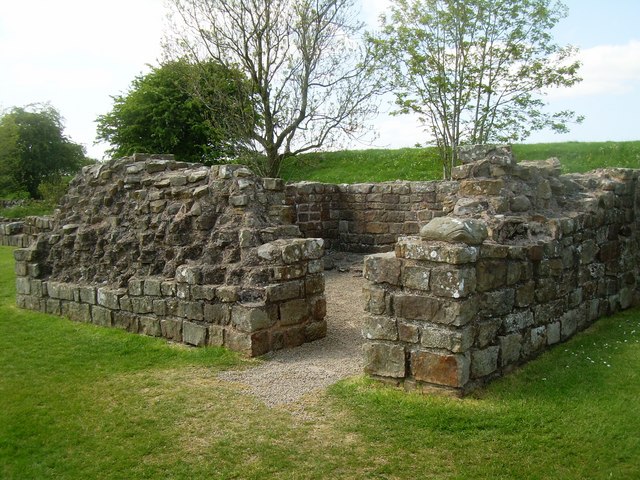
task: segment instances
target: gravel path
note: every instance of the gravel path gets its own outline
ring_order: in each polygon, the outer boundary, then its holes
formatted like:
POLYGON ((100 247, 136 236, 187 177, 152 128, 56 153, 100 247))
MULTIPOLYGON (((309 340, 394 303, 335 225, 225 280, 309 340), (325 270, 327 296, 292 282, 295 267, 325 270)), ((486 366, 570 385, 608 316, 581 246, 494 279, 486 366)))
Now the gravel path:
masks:
POLYGON ((325 338, 293 349, 283 350, 267 355, 265 363, 247 370, 222 372, 219 377, 224 380, 238 384, 242 390, 257 397, 270 407, 297 402, 304 396, 316 390, 323 389, 343 378, 360 374, 362 370, 362 361, 361 348, 362 344, 361 329, 363 319, 362 288, 365 282, 361 275, 362 256, 357 259, 351 258, 351 265, 338 263, 334 271, 325 271, 328 333, 325 338))

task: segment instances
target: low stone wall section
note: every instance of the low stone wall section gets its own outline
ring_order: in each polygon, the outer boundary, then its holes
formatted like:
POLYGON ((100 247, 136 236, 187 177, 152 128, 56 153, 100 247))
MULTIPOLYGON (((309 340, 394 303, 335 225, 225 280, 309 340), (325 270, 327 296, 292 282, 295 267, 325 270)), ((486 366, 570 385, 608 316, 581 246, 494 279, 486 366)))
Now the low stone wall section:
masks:
MULTIPOLYGON (((422 228, 420 236, 406 236, 399 239, 394 252, 366 256, 364 275, 371 283, 365 290, 366 324, 363 333, 368 342, 365 346, 365 371, 377 378, 406 388, 462 395, 508 372, 554 345, 566 340, 598 319, 638 303, 638 276, 640 272, 640 256, 638 171, 612 168, 583 175, 560 176, 554 162, 547 163, 545 178, 539 170, 513 177, 514 171, 530 167, 487 161, 484 166, 500 167, 504 173, 499 178, 501 186, 492 199, 494 205, 513 205, 516 195, 525 195, 530 211, 516 215, 484 214, 451 216, 439 223, 434 220, 422 228), (523 176, 528 176, 528 187, 506 195, 504 189, 523 176), (550 219, 536 212, 552 213, 551 204, 563 206, 562 214, 550 219), (536 190, 542 180, 550 181, 554 188, 536 190)), ((480 166, 477 162, 460 168, 470 174, 465 180, 468 191, 484 192, 481 196, 463 201, 466 206, 487 202, 487 190, 496 180, 488 177, 474 178, 470 172, 480 166)))
POLYGON ((252 356, 322 338, 326 334, 323 262, 324 240, 316 238, 300 238, 299 228, 289 223, 283 183, 280 179, 257 178, 245 167, 228 165, 209 167, 178 162, 169 156, 138 155, 86 168, 75 178, 52 221, 51 231, 39 235, 28 247, 16 250, 17 302, 20 307, 69 317, 74 320, 118 328, 197 346, 208 345, 224 346, 252 356))
POLYGON ((23 219, 17 220, 0 218, 0 245, 5 246, 18 247, 22 248, 27 247, 33 242, 40 233, 45 233, 51 231, 52 227, 52 220, 50 217, 28 216, 23 219))
POLYGON ((392 251, 399 236, 418 233, 419 227, 436 216, 445 215, 453 211, 457 194, 458 182, 444 182, 440 181, 418 182, 397 181, 378 183, 344 184, 337 185, 311 182, 294 183, 287 185, 286 191, 287 201, 295 213, 294 221, 300 228, 304 236, 324 238, 329 248, 341 251, 369 253, 392 251))

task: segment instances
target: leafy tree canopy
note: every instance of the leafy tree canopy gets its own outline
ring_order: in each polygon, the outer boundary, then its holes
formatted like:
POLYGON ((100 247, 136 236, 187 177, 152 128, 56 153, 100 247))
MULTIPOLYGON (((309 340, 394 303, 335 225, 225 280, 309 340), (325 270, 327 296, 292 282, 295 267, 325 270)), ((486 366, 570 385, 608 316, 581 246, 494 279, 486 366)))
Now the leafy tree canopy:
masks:
POLYGON ((567 131, 569 122, 582 120, 571 111, 548 113, 543 96, 547 88, 572 86, 581 80, 578 76, 579 63, 573 59, 577 49, 570 46, 560 46, 554 43, 550 31, 566 14, 566 6, 555 0, 393 0, 389 16, 382 17, 382 32, 371 41, 377 48, 378 55, 387 60, 389 76, 393 83, 400 113, 417 113, 440 149, 444 160, 444 172, 447 177, 455 160, 456 146, 467 143, 512 142, 525 140, 532 131, 547 128, 562 132, 567 131))
POLYGON ((139 153, 172 153, 182 161, 212 163, 221 157, 235 154, 237 150, 246 140, 255 122, 251 101, 245 88, 245 80, 238 71, 213 62, 208 62, 195 65, 182 60, 176 60, 155 68, 148 74, 135 78, 127 94, 113 96, 114 104, 111 112, 98 117, 98 138, 114 146, 107 152, 115 157, 139 153))
POLYGON ((84 147, 69 140, 63 133, 64 127, 61 115, 55 108, 47 104, 33 104, 25 107, 12 107, 0 117, 0 195, 5 197, 28 196, 32 198, 40 198, 39 186, 44 181, 53 181, 63 176, 73 174, 81 167, 89 162, 85 155, 84 147))

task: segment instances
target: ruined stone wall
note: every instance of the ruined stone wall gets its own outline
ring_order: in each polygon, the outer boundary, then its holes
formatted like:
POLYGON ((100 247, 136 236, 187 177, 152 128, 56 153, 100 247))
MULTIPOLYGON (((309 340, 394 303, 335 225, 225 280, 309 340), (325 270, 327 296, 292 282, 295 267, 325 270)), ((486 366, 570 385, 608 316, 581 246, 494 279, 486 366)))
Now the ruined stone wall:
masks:
POLYGON ((419 225, 426 223, 435 216, 445 215, 453 211, 457 193, 458 183, 437 181, 423 182, 398 181, 394 182, 351 184, 342 184, 338 185, 309 182, 296 183, 287 185, 287 202, 295 211, 295 222, 300 228, 305 237, 321 237, 327 241, 328 247, 341 251, 371 253, 392 251, 399 236, 419 233, 419 225))
POLYGON ((365 290, 366 322, 365 370, 375 377, 410 388, 463 394, 509 371, 552 346, 567 339, 601 317, 628 307, 637 301, 640 255, 638 171, 612 168, 583 175, 560 175, 557 161, 516 165, 508 151, 500 151, 458 168, 454 174, 460 181, 454 216, 433 220, 422 228, 420 236, 401 237, 393 252, 367 256, 364 273, 371 283, 365 290))
POLYGON ((48 217, 29 216, 19 220, 0 218, 0 245, 4 246, 21 247, 26 247, 35 240, 40 233, 45 233, 50 231, 52 227, 52 220, 48 217))
POLYGON ((114 327, 194 345, 223 345, 251 356, 323 337, 326 333, 322 239, 301 238, 298 227, 290 223, 290 208, 285 205, 284 183, 278 179, 258 178, 242 166, 203 166, 176 162, 169 156, 136 156, 86 168, 74 180, 51 222, 51 231, 40 235, 26 248, 16 250, 17 302, 20 307, 66 316, 76 320, 114 327))

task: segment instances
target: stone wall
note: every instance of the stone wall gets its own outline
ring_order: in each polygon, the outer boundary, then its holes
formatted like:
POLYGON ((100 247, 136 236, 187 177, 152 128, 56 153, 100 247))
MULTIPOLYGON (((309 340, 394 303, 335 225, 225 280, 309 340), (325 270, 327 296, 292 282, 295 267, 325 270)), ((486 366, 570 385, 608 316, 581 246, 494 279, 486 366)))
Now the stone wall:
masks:
POLYGON ((48 217, 29 216, 19 220, 12 219, 0 218, 0 245, 5 246, 20 247, 24 248, 34 241, 39 234, 49 232, 52 227, 52 220, 48 217))
POLYGON ((460 181, 454 215, 433 220, 422 228, 419 236, 400 237, 394 251, 366 257, 364 274, 371 284, 365 289, 366 326, 365 371, 385 381, 423 390, 464 394, 509 371, 552 346, 567 339, 601 317, 637 303, 640 248, 637 212, 640 200, 637 171, 621 169, 602 170, 583 175, 560 175, 558 161, 515 164, 508 148, 481 152, 480 159, 457 168, 453 174, 460 181))
POLYGON ((370 253, 392 251, 399 235, 418 234, 419 225, 426 223, 435 216, 445 215, 453 211, 457 194, 458 183, 437 181, 423 182, 396 181, 379 183, 345 184, 338 185, 309 182, 296 183, 287 185, 287 202, 295 212, 295 222, 300 228, 304 236, 324 238, 329 247, 341 251, 370 253))
POLYGON ((73 181, 56 214, 51 221, 51 231, 42 234, 26 248, 16 250, 17 302, 20 307, 66 316, 78 321, 90 322, 195 345, 223 345, 248 355, 255 355, 321 338, 326 334, 322 239, 301 238, 298 227, 290 223, 290 208, 285 204, 284 183, 278 179, 258 178, 242 166, 222 166, 208 167, 177 162, 170 156, 137 155, 86 168, 73 181))

